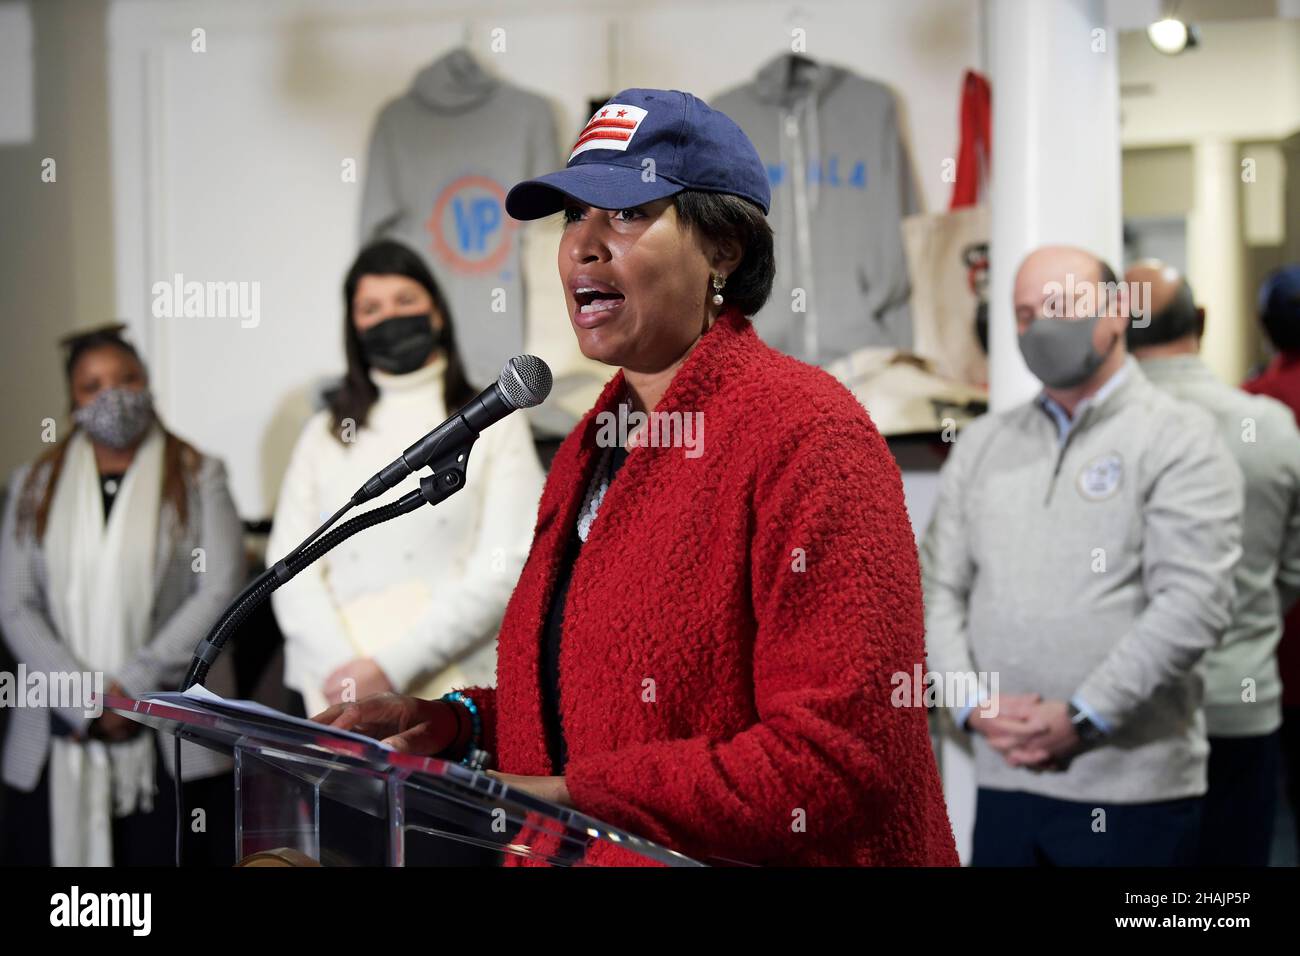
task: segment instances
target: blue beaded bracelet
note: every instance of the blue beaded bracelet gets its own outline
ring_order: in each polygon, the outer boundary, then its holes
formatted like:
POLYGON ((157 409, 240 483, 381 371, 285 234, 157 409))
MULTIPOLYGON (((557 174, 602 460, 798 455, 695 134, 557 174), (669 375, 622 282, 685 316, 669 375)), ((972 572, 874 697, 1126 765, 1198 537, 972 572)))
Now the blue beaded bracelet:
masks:
POLYGON ((471 739, 467 745, 465 755, 459 762, 464 765, 470 766, 473 757, 478 750, 481 739, 482 722, 478 707, 468 695, 458 691, 453 691, 442 696, 441 700, 451 703, 460 703, 468 710, 471 720, 471 739))

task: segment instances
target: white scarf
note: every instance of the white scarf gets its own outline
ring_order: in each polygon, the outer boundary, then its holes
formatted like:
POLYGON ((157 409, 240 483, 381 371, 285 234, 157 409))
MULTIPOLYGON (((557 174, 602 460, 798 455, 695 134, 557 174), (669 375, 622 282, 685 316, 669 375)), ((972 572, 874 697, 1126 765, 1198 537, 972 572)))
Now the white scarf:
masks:
MULTIPOLYGON (((44 541, 49 584, 49 608, 56 631, 85 668, 105 674, 105 685, 149 641, 153 601, 153 571, 162 481, 164 437, 156 422, 133 456, 105 524, 101 487, 92 444, 84 433, 77 430, 70 439, 52 501, 44 541)), ((56 866, 112 866, 111 817, 152 810, 155 790, 154 735, 146 731, 123 743, 52 737, 49 764, 52 863, 56 866)))

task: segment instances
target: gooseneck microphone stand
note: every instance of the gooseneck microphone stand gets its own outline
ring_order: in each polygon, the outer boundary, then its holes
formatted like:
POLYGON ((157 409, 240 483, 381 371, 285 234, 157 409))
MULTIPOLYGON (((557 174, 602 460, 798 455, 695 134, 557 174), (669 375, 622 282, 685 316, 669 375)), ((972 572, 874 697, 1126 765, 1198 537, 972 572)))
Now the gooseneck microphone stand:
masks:
POLYGON ((436 505, 463 487, 469 452, 482 430, 514 411, 535 406, 547 398, 552 386, 552 373, 544 361, 533 355, 520 355, 509 359, 497 380, 447 420, 404 451, 401 456, 372 477, 340 509, 289 554, 258 576, 234 599, 204 639, 198 643, 181 691, 201 684, 229 638, 271 594, 333 548, 360 531, 418 509, 423 504, 436 505), (384 493, 413 472, 427 466, 433 473, 420 480, 420 488, 389 504, 367 511, 332 530, 328 530, 349 510, 384 493))
MULTIPOLYGON (((350 500, 285 557, 258 575, 229 605, 204 639, 198 643, 181 691, 203 683, 228 640, 269 596, 337 545, 361 531, 418 509, 422 504, 437 505, 464 487, 469 454, 482 430, 514 411, 535 406, 545 400, 552 387, 552 373, 544 361, 533 355, 519 355, 507 361, 495 385, 490 386, 365 483, 350 500), (351 508, 377 497, 423 467, 429 467, 432 473, 420 480, 419 488, 388 504, 367 511, 330 530, 351 508)), ((184 816, 181 779, 181 734, 174 737, 176 834, 175 851, 177 867, 181 865, 184 816)))
POLYGON ((273 593, 307 567, 341 543, 361 531, 411 512, 425 504, 436 505, 464 487, 469 453, 479 435, 466 426, 463 437, 453 442, 450 449, 428 463, 432 473, 420 480, 419 487, 395 501, 360 514, 332 530, 327 530, 351 505, 345 506, 292 552, 256 577, 233 601, 207 635, 197 646, 192 663, 181 689, 186 690, 196 684, 203 684, 210 668, 231 636, 238 630, 250 614, 268 599, 273 593))

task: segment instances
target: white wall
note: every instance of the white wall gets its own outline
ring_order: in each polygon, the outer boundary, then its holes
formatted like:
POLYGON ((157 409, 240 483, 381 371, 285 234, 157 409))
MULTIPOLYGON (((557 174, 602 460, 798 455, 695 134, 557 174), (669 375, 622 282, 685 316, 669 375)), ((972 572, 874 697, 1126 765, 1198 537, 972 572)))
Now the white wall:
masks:
POLYGON ((30 2, 13 2, 0 4, 0 88, 6 91, 0 99, 0 146, 29 143, 35 136, 35 104, 34 82, 35 78, 34 33, 30 2))
POLYGON ((979 61, 978 5, 960 0, 774 3, 754 2, 549 2, 544 8, 520 2, 448 3, 232 0, 226 3, 119 0, 109 18, 109 61, 118 313, 130 320, 152 363, 161 407, 173 428, 228 461, 239 511, 248 518, 269 513, 289 447, 306 413, 307 388, 341 369, 339 286, 352 255, 360 185, 340 182, 340 163, 350 157, 363 164, 369 127, 381 103, 404 90, 417 70, 467 37, 490 70, 553 100, 564 146, 587 116, 586 99, 636 85, 684 88, 706 97, 750 78, 759 64, 787 47, 793 26, 806 28, 809 52, 889 83, 901 94, 901 110, 926 208, 943 208, 949 187, 938 178, 942 160, 955 152, 960 76, 979 61), (190 280, 260 282, 261 322, 245 329, 237 319, 153 319, 150 286, 179 272, 190 280), (489 33, 505 29, 506 53, 488 52, 489 33), (190 52, 191 30, 206 30, 207 53, 190 52))

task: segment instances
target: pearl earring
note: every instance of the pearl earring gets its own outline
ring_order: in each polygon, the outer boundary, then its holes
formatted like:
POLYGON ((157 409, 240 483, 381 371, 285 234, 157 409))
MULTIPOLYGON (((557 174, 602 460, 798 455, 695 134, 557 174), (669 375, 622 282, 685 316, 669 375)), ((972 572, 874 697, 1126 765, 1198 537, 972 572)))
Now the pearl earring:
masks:
POLYGON ((712 304, 716 306, 721 306, 724 301, 721 291, 726 280, 719 274, 714 274, 712 278, 712 282, 714 290, 714 294, 712 297, 712 304))

